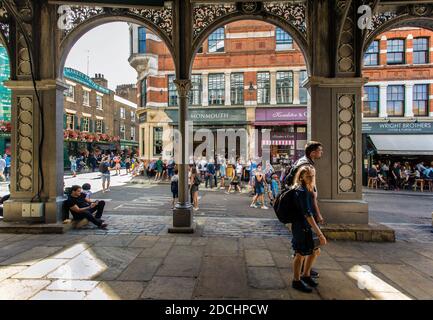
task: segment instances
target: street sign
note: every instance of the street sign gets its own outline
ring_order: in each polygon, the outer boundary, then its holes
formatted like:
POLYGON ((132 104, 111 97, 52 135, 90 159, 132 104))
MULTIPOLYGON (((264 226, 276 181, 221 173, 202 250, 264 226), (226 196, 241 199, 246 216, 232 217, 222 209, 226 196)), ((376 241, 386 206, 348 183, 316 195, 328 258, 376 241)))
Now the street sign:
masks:
POLYGON ((88 1, 78 0, 49 0, 49 2, 55 4, 59 4, 87 6, 97 6, 120 7, 147 7, 145 6, 154 7, 164 7, 164 0, 92 0, 88 1))

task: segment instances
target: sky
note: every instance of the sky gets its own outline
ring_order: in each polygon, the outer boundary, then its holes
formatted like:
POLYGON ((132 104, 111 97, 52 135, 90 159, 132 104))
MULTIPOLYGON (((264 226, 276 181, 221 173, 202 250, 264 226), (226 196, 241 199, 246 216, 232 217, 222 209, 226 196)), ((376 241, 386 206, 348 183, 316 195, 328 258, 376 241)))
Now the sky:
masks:
POLYGON ((127 23, 123 22, 115 22, 99 26, 89 31, 79 39, 71 50, 67 58, 65 66, 70 67, 89 75, 90 77, 94 77, 96 72, 103 74, 108 81, 108 87, 114 91, 116 86, 122 84, 136 84, 137 80, 137 73, 129 64, 128 60, 130 52, 129 28, 127 23), (89 74, 87 71, 87 58, 89 55, 89 74))

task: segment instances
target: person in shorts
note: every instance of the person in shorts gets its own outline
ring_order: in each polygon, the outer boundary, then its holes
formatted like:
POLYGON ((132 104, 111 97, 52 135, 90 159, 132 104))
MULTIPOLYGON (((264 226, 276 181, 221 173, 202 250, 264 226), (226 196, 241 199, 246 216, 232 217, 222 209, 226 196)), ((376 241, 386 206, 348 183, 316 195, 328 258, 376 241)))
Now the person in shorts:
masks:
POLYGON ((111 168, 110 167, 110 160, 109 156, 102 158, 102 160, 99 169, 102 175, 102 183, 103 193, 110 191, 109 186, 110 188, 110 179, 111 175, 110 172, 111 168))
POLYGON ((258 165, 255 175, 255 181, 254 185, 255 195, 250 206, 250 207, 255 208, 257 208, 257 202, 258 200, 261 204, 261 209, 268 209, 265 204, 265 196, 264 198, 265 190, 265 184, 266 184, 264 172, 263 174, 261 165, 258 165))
POLYGON ((176 169, 174 170, 174 174, 171 178, 171 191, 173 196, 172 205, 172 209, 174 209, 176 203, 179 196, 178 195, 178 184, 179 182, 178 169, 176 169))

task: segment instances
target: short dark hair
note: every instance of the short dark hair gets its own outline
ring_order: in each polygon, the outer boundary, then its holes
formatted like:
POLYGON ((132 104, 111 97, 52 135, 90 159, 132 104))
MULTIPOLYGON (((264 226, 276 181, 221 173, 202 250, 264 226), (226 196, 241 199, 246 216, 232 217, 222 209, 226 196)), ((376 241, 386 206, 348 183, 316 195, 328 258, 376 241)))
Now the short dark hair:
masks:
POLYGON ((176 174, 178 174, 179 170, 177 169, 175 169, 174 172, 176 174))
POLYGON ((91 185, 89 183, 85 183, 82 185, 82 189, 87 191, 91 189, 91 185))
POLYGON ((71 192, 74 192, 78 190, 78 189, 82 189, 82 187, 78 185, 73 185, 71 188, 71 192))
POLYGON ((308 158, 309 157, 311 153, 315 151, 320 147, 322 147, 322 143, 315 141, 309 141, 305 146, 305 154, 308 158))

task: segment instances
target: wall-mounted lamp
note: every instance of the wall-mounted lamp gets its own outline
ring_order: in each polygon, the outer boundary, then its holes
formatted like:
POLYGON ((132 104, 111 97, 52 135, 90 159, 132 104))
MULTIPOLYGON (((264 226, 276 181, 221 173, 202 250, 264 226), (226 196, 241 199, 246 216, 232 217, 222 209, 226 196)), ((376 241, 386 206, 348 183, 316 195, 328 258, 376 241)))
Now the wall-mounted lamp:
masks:
POLYGON ((251 92, 254 91, 255 87, 254 89, 253 82, 250 82, 248 90, 251 92))
POLYGON ((161 88, 160 93, 160 95, 163 95, 163 90, 161 88))

